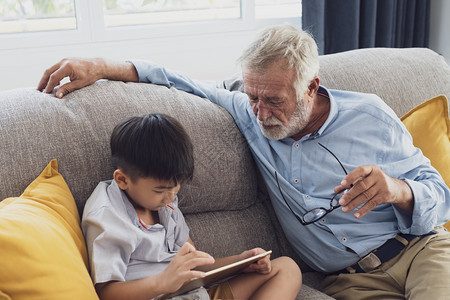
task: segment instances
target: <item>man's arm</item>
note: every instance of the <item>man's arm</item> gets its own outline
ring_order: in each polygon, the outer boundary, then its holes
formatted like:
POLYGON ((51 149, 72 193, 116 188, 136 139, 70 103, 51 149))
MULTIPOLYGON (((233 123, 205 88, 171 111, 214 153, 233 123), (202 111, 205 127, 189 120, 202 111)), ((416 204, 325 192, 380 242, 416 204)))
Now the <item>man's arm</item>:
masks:
POLYGON ((128 62, 118 62, 107 60, 100 58, 87 59, 75 58, 70 58, 62 60, 45 71, 38 85, 37 89, 49 94, 55 87, 59 85, 61 80, 66 77, 70 78, 70 82, 62 85, 56 92, 56 97, 61 98, 67 94, 75 90, 80 89, 93 83, 100 79, 105 79, 122 81, 127 82, 134 82, 151 83, 175 88, 201 97, 206 98, 224 108, 232 115, 235 120, 249 119, 248 118, 245 106, 249 103, 246 95, 242 93, 233 93, 229 91, 218 87, 215 82, 202 82, 193 80, 181 74, 168 70, 161 66, 145 60, 135 60, 128 62))
POLYGON ((172 87, 207 99, 229 110, 227 106, 231 97, 229 90, 219 89, 215 82, 211 82, 194 80, 180 73, 171 70, 152 62, 144 60, 132 60, 131 62, 134 66, 137 73, 139 82, 146 83, 151 83, 165 86, 169 88, 172 87))
MULTIPOLYGON (((425 234, 433 230, 434 226, 441 225, 447 221, 449 216, 450 200, 450 190, 445 184, 441 176, 433 169, 425 164, 418 166, 410 171, 408 176, 401 175, 397 177, 391 177, 379 167, 374 165, 369 165, 357 167, 344 178, 340 185, 335 188, 336 193, 344 189, 348 189, 348 192, 340 199, 340 203, 344 212, 350 212, 358 208, 354 214, 355 218, 360 218, 379 205, 384 204, 392 204, 397 217, 399 230, 405 233, 420 235, 425 234)), ((403 161, 405 168, 408 164, 403 161)))
POLYGON ((254 115, 249 106, 248 97, 245 93, 239 92, 231 92, 225 89, 218 87, 216 82, 210 81, 204 81, 194 80, 180 73, 167 69, 160 65, 144 60, 132 60, 133 64, 138 74, 139 82, 146 83, 151 83, 181 90, 209 100, 227 110, 234 119, 238 127, 247 139, 253 139, 255 135, 251 129, 249 131, 249 123, 251 123, 254 115))
POLYGON ((139 79, 134 65, 128 62, 117 62, 106 60, 102 58, 83 59, 79 58, 67 58, 62 60, 45 71, 38 85, 37 89, 42 91, 45 93, 51 93, 55 87, 59 85, 61 80, 66 77, 70 77, 70 82, 59 87, 56 93, 56 97, 60 98, 73 91, 92 84, 100 79, 107 79, 128 82, 138 82, 139 79))

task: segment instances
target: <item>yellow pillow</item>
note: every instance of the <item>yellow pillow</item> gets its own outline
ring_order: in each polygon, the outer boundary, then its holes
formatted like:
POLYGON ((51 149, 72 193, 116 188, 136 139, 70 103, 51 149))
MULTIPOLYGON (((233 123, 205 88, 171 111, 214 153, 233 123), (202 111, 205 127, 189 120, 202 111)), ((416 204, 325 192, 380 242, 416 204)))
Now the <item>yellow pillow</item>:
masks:
POLYGON ((3 293, 0 291, 0 300, 11 300, 11 298, 7 295, 3 293))
MULTIPOLYGON (((426 101, 413 109, 401 118, 402 121, 412 136, 414 145, 422 150, 423 154, 430 159, 432 166, 436 168, 442 176, 447 186, 450 186, 450 126, 448 101, 445 95, 441 95, 426 101)), ((450 230, 450 221, 443 225, 450 230)))
POLYGON ((80 220, 74 199, 63 177, 59 174, 56 160, 52 160, 38 177, 28 186, 20 197, 14 198, 7 198, 0 203, 0 299, 28 300, 39 299, 98 299, 88 272, 88 261, 85 243, 80 227, 80 220))

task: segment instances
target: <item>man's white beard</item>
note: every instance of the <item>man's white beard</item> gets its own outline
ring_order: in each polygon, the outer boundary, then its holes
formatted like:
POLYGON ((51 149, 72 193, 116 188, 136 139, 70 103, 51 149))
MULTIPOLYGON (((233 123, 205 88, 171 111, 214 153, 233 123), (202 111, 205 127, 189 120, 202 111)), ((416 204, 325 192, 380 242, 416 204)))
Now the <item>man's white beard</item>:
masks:
POLYGON ((287 126, 284 126, 281 121, 276 118, 272 116, 264 121, 260 121, 257 117, 258 124, 264 136, 271 140, 280 140, 294 135, 304 129, 308 123, 310 119, 312 107, 307 107, 303 100, 297 101, 297 105, 295 110, 291 117, 287 126), (265 129, 262 125, 271 126, 277 126, 270 129, 265 129))

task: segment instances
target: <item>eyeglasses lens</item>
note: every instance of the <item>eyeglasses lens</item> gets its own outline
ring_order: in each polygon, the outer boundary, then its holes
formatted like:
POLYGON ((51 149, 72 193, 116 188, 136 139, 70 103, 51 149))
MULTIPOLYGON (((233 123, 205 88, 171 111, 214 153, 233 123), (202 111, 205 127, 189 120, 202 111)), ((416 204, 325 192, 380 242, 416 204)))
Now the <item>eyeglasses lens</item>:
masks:
POLYGON ((304 222, 309 223, 310 223, 314 222, 318 220, 328 213, 337 208, 340 207, 339 200, 345 193, 348 190, 345 190, 341 192, 334 195, 330 202, 330 209, 320 208, 313 209, 307 212, 303 217, 304 222))
POLYGON ((328 211, 322 208, 317 208, 307 212, 303 217, 304 222, 309 223, 314 222, 318 220, 324 216, 327 212, 328 211))
POLYGON ((331 200, 330 204, 331 208, 336 208, 340 206, 339 201, 342 196, 349 190, 346 189, 342 191, 334 195, 334 196, 331 200))

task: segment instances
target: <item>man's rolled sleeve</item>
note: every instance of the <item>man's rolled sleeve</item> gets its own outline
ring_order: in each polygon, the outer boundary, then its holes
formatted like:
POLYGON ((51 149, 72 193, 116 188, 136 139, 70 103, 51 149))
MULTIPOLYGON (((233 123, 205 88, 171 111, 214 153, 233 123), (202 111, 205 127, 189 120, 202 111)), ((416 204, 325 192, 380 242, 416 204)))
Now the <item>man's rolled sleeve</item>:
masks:
POLYGON ((444 224, 449 217, 450 207, 449 201, 450 197, 448 188, 440 184, 439 180, 432 181, 417 181, 409 179, 403 179, 410 187, 412 191, 414 199, 414 206, 412 216, 400 209, 394 206, 395 212, 398 219, 399 231, 415 235, 421 235, 429 233, 435 226, 444 224))
POLYGON ((172 71, 152 62, 143 60, 129 60, 134 66, 138 74, 139 82, 146 83, 151 83, 168 87, 168 88, 173 87, 186 92, 194 94, 203 98, 209 98, 207 94, 204 90, 199 87, 197 83, 185 76, 172 71))

